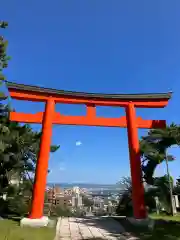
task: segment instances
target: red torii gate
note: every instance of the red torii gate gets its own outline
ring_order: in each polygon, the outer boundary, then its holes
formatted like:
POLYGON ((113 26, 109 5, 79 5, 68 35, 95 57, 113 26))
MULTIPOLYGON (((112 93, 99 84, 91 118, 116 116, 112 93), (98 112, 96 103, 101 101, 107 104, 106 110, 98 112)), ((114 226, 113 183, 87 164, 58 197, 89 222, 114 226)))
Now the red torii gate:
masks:
POLYGON ((33 192, 31 211, 29 218, 32 219, 39 219, 43 217, 44 196, 46 185, 46 180, 48 169, 48 163, 50 150, 52 130, 53 124, 77 125, 96 126, 119 127, 127 128, 128 136, 129 149, 132 184, 132 197, 134 216, 135 218, 140 219, 146 218, 146 211, 144 199, 144 189, 142 181, 140 154, 139 147, 138 128, 166 128, 166 120, 145 120, 140 117, 136 117, 136 113, 135 108, 162 108, 167 105, 172 93, 148 94, 106 94, 88 93, 67 91, 45 88, 29 85, 18 84, 10 82, 6 82, 11 98, 19 100, 24 100, 40 102, 45 102, 45 111, 32 114, 13 112, 10 113, 10 120, 25 123, 37 123, 42 124, 42 133, 39 156, 37 162, 33 192), (55 103, 78 104, 85 104, 87 113, 86 116, 65 116, 60 113, 55 112, 55 103), (124 107, 126 111, 126 116, 115 118, 96 117, 96 106, 107 106, 124 107))

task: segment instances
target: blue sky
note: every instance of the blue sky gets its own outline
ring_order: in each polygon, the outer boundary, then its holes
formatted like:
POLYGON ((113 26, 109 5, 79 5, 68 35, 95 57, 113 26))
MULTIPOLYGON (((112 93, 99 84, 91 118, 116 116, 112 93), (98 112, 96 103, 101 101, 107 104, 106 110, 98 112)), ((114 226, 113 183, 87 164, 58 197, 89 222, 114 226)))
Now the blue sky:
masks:
MULTIPOLYGON (((30 0, 24 1, 13 0, 1 2, 1 19, 9 21, 9 28, 3 33, 9 41, 8 53, 13 57, 6 72, 7 80, 16 82, 60 89, 93 92, 116 93, 137 93, 174 91, 173 97, 166 109, 137 109, 137 115, 149 119, 166 119, 168 123, 180 123, 179 105, 180 101, 180 33, 179 29, 180 15, 180 1, 153 0, 149 1, 140 0, 136 1, 104 0, 61 0, 41 1, 30 0)), ((53 126, 53 143, 61 145, 61 149, 51 156, 49 163, 50 173, 47 180, 53 182, 80 182, 115 183, 123 176, 130 174, 126 129, 73 126, 53 126), (77 141, 81 141, 82 145, 76 146, 77 141)), ((43 104, 13 101, 13 105, 17 111, 34 112, 43 110, 43 104)), ((63 105, 58 104, 57 111, 66 114, 84 114, 85 108, 81 106, 63 105)), ((97 107, 97 115, 118 117, 124 114, 124 109, 97 107)), ((171 174, 175 177, 179 176, 180 150, 176 148, 169 151, 176 155, 176 161, 170 164, 171 174)), ((161 165, 155 173, 162 176, 165 172, 165 166, 161 165)), ((145 134, 145 130, 140 130, 139 135, 145 134)), ((34 125, 34 129, 40 129, 39 125, 34 125)))

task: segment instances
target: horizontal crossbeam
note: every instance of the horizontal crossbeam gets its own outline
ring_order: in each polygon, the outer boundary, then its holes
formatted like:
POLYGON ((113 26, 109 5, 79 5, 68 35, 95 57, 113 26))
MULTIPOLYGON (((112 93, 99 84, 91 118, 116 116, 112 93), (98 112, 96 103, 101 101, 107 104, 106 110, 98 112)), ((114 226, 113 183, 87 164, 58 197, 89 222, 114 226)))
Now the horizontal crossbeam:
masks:
POLYGON ((137 99, 132 100, 126 99, 103 99, 97 98, 99 99, 93 98, 82 97, 66 96, 49 96, 51 95, 45 93, 41 94, 26 92, 27 91, 21 92, 17 90, 11 90, 10 88, 9 92, 10 96, 14 99, 27 101, 44 102, 49 101, 47 100, 51 97, 56 103, 79 104, 83 104, 87 105, 92 104, 96 106, 108 106, 123 107, 127 107, 130 101, 132 101, 135 107, 140 108, 161 108, 165 107, 168 103, 168 99, 156 99, 158 100, 152 99, 143 99, 135 100, 137 99))
MULTIPOLYGON (((127 123, 125 115, 119 118, 113 118, 95 117, 93 113, 91 111, 91 115, 90 113, 86 116, 66 116, 59 113, 55 112, 53 118, 53 124, 70 125, 76 125, 93 126, 114 127, 118 127, 125 128, 127 127, 127 123)), ((39 112, 34 114, 11 112, 10 115, 10 120, 13 121, 21 122, 26 123, 35 123, 42 124, 43 114, 43 112, 39 112)), ((164 120, 145 120, 140 117, 136 117, 136 123, 138 128, 165 128, 166 126, 166 121, 164 120)))

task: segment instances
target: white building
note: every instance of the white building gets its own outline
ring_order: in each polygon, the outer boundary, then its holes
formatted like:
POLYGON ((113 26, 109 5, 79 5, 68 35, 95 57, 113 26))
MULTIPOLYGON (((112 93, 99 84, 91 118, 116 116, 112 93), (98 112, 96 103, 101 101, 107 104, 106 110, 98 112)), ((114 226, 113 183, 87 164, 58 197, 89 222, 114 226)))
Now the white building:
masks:
POLYGON ((82 196, 81 196, 78 194, 72 197, 72 207, 81 207, 83 205, 82 202, 82 196))

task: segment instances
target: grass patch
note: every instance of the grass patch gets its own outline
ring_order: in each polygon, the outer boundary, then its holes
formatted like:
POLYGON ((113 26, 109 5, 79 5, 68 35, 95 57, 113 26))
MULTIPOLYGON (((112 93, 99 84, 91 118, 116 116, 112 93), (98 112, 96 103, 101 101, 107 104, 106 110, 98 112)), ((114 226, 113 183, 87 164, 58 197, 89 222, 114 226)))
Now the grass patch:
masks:
POLYGON ((55 236, 55 228, 44 228, 46 227, 40 228, 31 228, 25 227, 21 228, 19 225, 19 222, 10 220, 0 220, 0 240, 52 240, 55 236))
POLYGON ((132 224, 126 219, 114 219, 117 220, 122 224, 126 231, 130 233, 134 236, 139 237, 139 239, 146 240, 162 240, 160 239, 167 240, 180 240, 180 222, 178 222, 180 218, 177 218, 180 216, 178 216, 174 219, 173 217, 167 216, 158 216, 158 217, 154 215, 152 218, 156 220, 155 221, 154 229, 152 229, 152 230, 147 227, 143 226, 135 226, 132 224))
POLYGON ((171 221, 180 222, 180 215, 173 216, 169 216, 162 214, 159 215, 155 214, 151 214, 148 216, 152 219, 159 220, 171 221))

